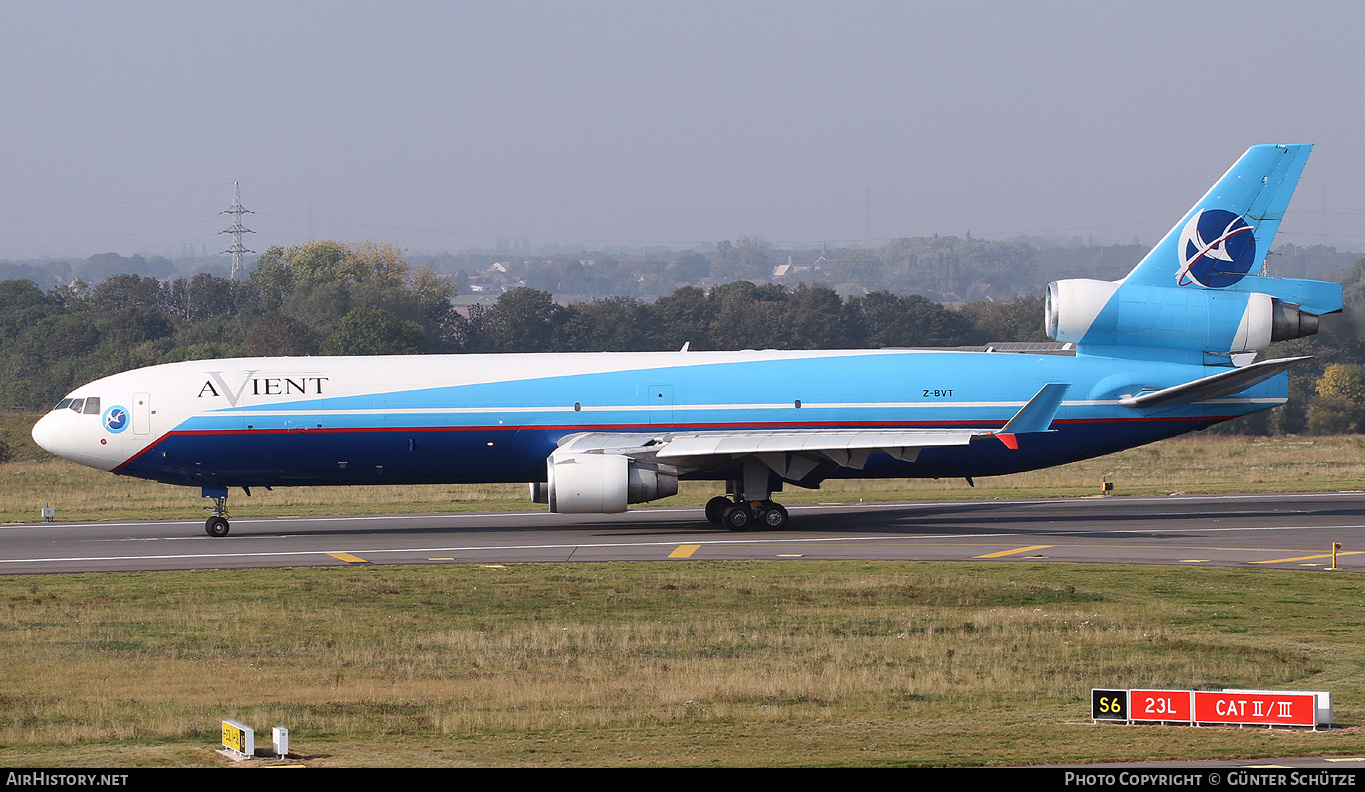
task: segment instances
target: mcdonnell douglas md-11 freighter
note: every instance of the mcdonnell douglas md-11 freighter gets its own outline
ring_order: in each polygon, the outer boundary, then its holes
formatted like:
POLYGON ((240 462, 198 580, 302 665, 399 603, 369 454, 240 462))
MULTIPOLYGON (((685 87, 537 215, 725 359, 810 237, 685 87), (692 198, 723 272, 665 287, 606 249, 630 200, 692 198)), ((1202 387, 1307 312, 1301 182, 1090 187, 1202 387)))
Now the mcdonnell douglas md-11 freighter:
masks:
POLYGON ((1340 284, 1264 276, 1263 263, 1310 151, 1307 145, 1252 146, 1122 281, 1060 280, 1048 286, 1044 321, 1055 348, 1040 352, 897 349, 847 350, 252 358, 179 362, 119 373, 77 388, 34 426, 37 444, 60 457, 116 474, 199 488, 213 502, 205 531, 215 537, 227 536, 229 488, 317 485, 528 482, 533 499, 560 513, 611 513, 676 493, 680 478, 724 482, 728 495, 713 497, 704 510, 709 521, 736 531, 785 528, 788 512, 771 498, 786 485, 813 488, 830 477, 976 477, 1039 469, 1138 446, 1279 405, 1287 400, 1287 370, 1303 357, 1250 362, 1273 342, 1314 334, 1320 316, 1342 309, 1340 284))

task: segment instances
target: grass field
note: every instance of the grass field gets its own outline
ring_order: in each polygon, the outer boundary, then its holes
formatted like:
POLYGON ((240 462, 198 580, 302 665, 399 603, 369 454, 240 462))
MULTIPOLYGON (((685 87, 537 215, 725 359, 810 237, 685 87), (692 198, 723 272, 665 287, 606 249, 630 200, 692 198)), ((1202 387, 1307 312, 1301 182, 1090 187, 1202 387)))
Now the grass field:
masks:
POLYGON ((1219 758, 1365 751, 1365 617, 1360 576, 1326 573, 1014 563, 663 562, 646 564, 476 565, 33 576, 0 578, 0 765, 213 765, 219 720, 238 719, 268 736, 271 725, 287 725, 295 751, 319 766, 482 765, 514 766, 973 765, 1219 758), (1325 733, 1089 724, 1089 689, 1140 686, 1210 689, 1237 687, 1332 690, 1340 729, 1325 733))
MULTIPOLYGON (((1365 752, 1365 586, 1360 577, 1329 572, 1061 565, 1012 560, 993 563, 781 562, 428 566, 23 576, 0 578, 0 764, 11 766, 214 766, 221 718, 253 724, 264 743, 273 724, 289 726, 294 750, 318 766, 789 766, 986 765, 1365 752), (1240 687, 1333 690, 1339 729, 1324 733, 1089 724, 1090 687, 1240 687)), ((784 492, 786 502, 1096 494, 1106 478, 1119 493, 1365 489, 1362 437, 1252 439, 1195 435, 1043 472, 976 481, 841 482, 815 492, 784 492)), ((0 466, 0 521, 33 521, 48 502, 63 520, 193 516, 198 491, 123 479, 48 458, 25 441, 27 416, 0 421, 17 459, 0 466)), ((438 511, 528 507, 522 487, 312 488, 233 496, 234 515, 438 511)), ((695 484, 664 503, 701 504, 716 488, 695 484)))

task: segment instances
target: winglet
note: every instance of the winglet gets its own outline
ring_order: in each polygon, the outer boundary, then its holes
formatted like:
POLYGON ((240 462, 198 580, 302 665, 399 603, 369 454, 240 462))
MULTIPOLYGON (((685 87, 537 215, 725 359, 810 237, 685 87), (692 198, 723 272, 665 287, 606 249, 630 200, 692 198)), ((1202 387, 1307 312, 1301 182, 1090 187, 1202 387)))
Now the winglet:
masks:
POLYGON ((998 431, 994 433, 1007 447, 1018 450, 1016 434, 1048 431, 1051 423, 1057 412, 1070 383, 1051 383, 1046 385, 998 431))

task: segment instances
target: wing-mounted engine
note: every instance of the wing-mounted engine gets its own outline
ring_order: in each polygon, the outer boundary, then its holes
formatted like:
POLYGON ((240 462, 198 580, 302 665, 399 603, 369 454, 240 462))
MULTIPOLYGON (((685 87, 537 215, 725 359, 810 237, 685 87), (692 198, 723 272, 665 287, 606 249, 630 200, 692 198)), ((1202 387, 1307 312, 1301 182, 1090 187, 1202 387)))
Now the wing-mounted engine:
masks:
POLYGON ((654 439, 637 435, 594 433, 586 433, 568 437, 547 460, 547 482, 530 484, 533 502, 547 503, 553 513, 618 513, 626 511, 628 504, 645 502, 678 494, 678 468, 654 460, 654 439))
POLYGON ((1237 289, 1212 289, 1075 279, 1057 281, 1048 285, 1044 325, 1049 339, 1075 343, 1082 352, 1087 347, 1137 347, 1195 351, 1213 354, 1254 352, 1266 349, 1271 343, 1317 334, 1319 314, 1340 310, 1340 285, 1288 279, 1256 278, 1254 283, 1301 302, 1293 302, 1271 293, 1237 289))
POLYGON ((628 504, 645 502, 673 495, 678 491, 677 471, 656 463, 641 462, 619 454, 595 453, 552 455, 547 462, 547 477, 546 494, 551 513, 618 513, 626 511, 628 504))

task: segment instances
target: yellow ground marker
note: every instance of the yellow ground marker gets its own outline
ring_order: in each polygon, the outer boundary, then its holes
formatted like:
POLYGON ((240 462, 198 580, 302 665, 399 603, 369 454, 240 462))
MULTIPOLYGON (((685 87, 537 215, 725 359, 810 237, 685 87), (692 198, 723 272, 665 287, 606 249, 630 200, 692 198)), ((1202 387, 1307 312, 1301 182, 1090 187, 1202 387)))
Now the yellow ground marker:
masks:
POLYGON ((668 558, 690 558, 696 551, 700 549, 701 545, 697 544, 690 544, 688 545, 681 545, 671 553, 669 554, 668 558))
POLYGON ((344 552, 331 552, 326 554, 344 562, 351 563, 367 563, 366 560, 344 552))
MULTIPOLYGON (((1322 554, 1298 557, 1249 562, 1255 564, 1270 564, 1295 562, 1331 558, 1333 554, 1322 554)), ((1364 551, 1337 552, 1338 557, 1348 555, 1352 555, 1365 553, 1364 551)))
POLYGON ((1037 550, 1053 547, 1052 545, 1035 545, 1024 547, 977 556, 973 557, 976 559, 982 559, 997 558, 1037 550))

